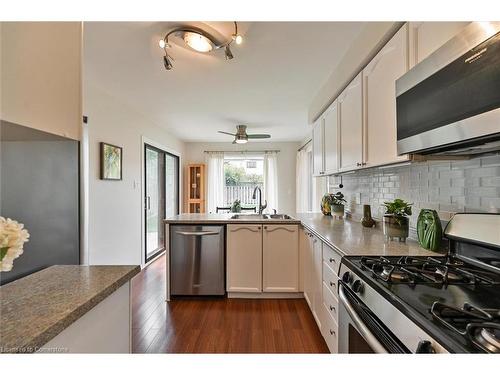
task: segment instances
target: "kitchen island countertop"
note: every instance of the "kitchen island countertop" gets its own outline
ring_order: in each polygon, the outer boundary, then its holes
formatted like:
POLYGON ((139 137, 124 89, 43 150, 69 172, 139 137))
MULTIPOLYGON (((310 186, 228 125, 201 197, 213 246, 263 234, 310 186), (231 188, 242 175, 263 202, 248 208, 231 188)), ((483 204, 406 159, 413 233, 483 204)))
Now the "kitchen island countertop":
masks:
POLYGON ((140 266, 97 266, 55 265, 0 287, 0 352, 34 352, 52 339, 127 282, 140 271, 140 266))

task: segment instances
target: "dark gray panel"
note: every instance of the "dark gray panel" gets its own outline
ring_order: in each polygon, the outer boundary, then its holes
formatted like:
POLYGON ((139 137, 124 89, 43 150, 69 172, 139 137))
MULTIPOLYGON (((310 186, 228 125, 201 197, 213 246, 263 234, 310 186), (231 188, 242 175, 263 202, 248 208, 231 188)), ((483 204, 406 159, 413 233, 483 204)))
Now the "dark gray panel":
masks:
POLYGON ((30 241, 24 245, 24 254, 14 261, 14 269, 9 272, 2 272, 0 283, 3 284, 53 264, 79 264, 79 142, 72 140, 63 140, 59 137, 54 137, 54 141, 43 140, 15 141, 2 141, 0 145, 0 215, 14 219, 23 223, 30 233, 30 241))

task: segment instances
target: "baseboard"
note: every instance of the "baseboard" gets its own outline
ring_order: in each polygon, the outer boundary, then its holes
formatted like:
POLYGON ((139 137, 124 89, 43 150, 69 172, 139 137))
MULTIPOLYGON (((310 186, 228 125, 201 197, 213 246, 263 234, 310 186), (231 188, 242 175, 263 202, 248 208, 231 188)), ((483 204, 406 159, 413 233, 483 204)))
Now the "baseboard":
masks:
POLYGON ((298 292, 282 293, 284 292, 276 293, 258 293, 236 292, 228 292, 227 295, 228 298, 256 299, 293 299, 304 298, 303 292, 298 292))

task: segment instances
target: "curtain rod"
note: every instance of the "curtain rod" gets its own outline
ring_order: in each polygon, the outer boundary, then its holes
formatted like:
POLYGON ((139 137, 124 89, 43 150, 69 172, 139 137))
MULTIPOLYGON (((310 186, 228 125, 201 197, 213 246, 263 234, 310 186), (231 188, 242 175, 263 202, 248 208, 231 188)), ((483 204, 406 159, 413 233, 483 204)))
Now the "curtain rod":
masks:
POLYGON ((278 153, 281 151, 279 150, 260 150, 262 151, 254 150, 238 150, 234 151, 228 150, 205 150, 204 153, 213 153, 217 152, 226 153, 242 153, 240 154, 247 153, 272 153, 278 153))
POLYGON ((305 148, 308 144, 312 142, 312 139, 310 139, 296 151, 298 151, 298 152, 305 148))

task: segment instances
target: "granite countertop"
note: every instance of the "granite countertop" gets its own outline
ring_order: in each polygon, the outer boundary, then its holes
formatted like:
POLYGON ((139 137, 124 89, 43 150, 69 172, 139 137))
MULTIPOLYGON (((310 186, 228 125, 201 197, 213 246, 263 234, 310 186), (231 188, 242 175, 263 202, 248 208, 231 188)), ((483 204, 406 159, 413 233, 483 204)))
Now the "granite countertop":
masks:
POLYGON ((230 218, 237 213, 204 213, 200 214, 192 213, 184 213, 165 219, 164 222, 168 224, 223 224, 232 223, 230 224, 245 223, 268 223, 281 224, 285 223, 292 224, 300 224, 300 220, 280 219, 267 219, 257 218, 251 214, 240 213, 241 218, 235 219, 230 218))
POLYGON ((115 291, 140 272, 140 266, 97 266, 55 265, 0 287, 0 352, 33 352, 45 344, 115 291))
POLYGON ((377 223, 376 228, 365 228, 359 222, 348 219, 337 219, 330 216, 325 216, 320 213, 307 213, 303 214, 296 214, 295 217, 301 221, 302 225, 322 240, 339 251, 342 255, 360 256, 358 255, 369 256, 436 256, 437 253, 422 248, 415 240, 408 238, 406 242, 392 241, 386 242, 381 227, 381 223, 377 223))
MULTIPOLYGON (((421 248, 417 241, 408 238, 406 242, 390 241, 386 242, 381 227, 365 228, 358 222, 347 218, 338 219, 318 213, 289 214, 297 220, 259 219, 255 218, 231 219, 234 213, 225 214, 182 214, 166 219, 165 224, 216 224, 239 223, 278 223, 301 224, 323 241, 344 255, 387 256, 397 256, 401 255, 416 256, 433 256, 437 253, 421 248)), ((378 227, 382 223, 377 223, 378 227)))

